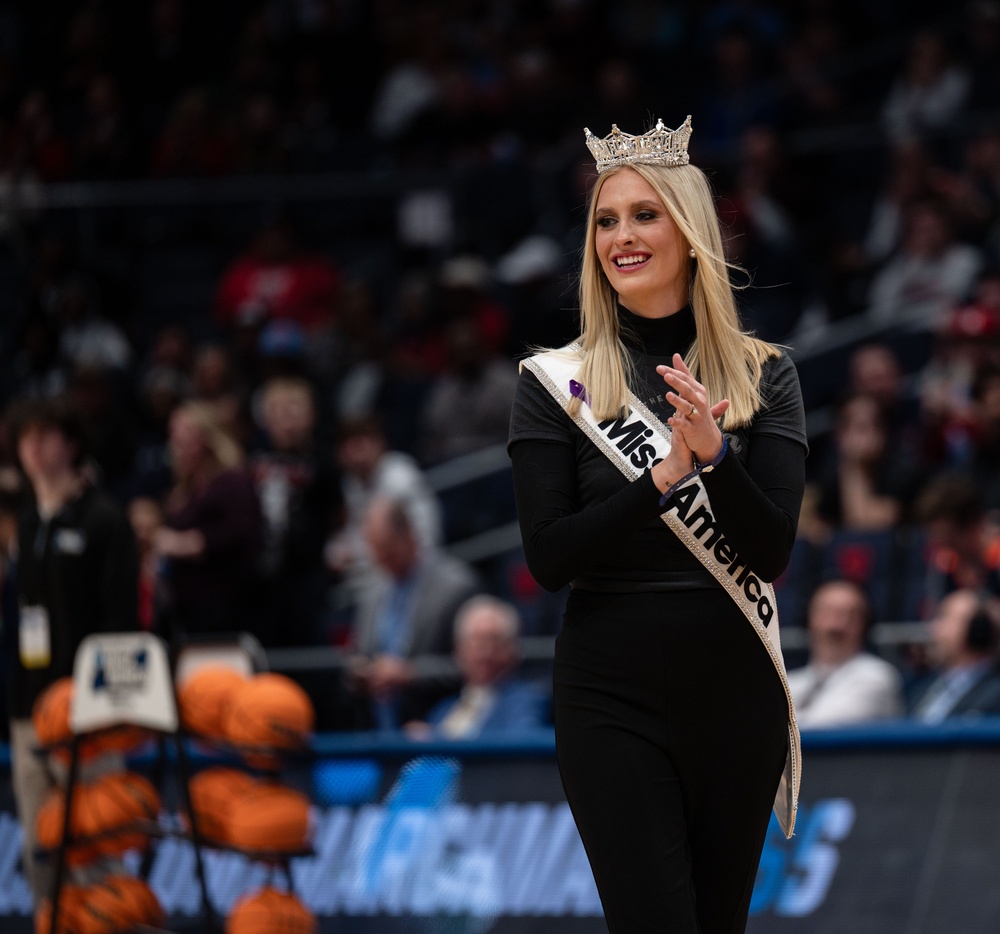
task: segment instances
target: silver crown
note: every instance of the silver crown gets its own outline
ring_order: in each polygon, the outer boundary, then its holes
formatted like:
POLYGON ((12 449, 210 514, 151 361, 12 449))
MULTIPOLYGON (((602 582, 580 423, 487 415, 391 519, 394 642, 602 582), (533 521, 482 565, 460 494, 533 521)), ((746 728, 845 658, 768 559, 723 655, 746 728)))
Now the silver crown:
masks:
POLYGON ((640 136, 624 133, 613 123, 611 134, 602 139, 597 138, 585 127, 586 144, 595 158, 598 175, 612 168, 633 164, 645 164, 675 166, 689 164, 688 144, 692 134, 691 119, 689 114, 683 124, 674 130, 668 129, 660 118, 654 128, 640 136))

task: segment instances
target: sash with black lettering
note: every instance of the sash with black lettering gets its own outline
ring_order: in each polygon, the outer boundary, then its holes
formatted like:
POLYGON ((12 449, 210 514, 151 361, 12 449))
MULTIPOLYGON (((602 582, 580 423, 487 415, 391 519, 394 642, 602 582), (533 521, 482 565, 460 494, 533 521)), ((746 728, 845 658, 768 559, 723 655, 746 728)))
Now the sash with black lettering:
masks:
MULTIPOLYGON (((695 477, 673 495, 670 508, 660 517, 725 589, 751 624, 768 652, 784 688, 788 706, 788 748, 785 767, 775 800, 774 809, 782 830, 790 838, 794 828, 801 776, 801 749, 793 702, 787 680, 780 645, 778 615, 773 587, 754 574, 745 558, 736 553, 717 524, 707 491, 700 477, 695 477)), ((587 404, 581 404, 573 420, 625 476, 633 481, 670 452, 670 431, 631 393, 629 397, 630 415, 598 422, 587 404)), ((536 355, 523 361, 565 411, 573 395, 583 390, 574 379, 580 366, 575 344, 564 349, 536 355)))

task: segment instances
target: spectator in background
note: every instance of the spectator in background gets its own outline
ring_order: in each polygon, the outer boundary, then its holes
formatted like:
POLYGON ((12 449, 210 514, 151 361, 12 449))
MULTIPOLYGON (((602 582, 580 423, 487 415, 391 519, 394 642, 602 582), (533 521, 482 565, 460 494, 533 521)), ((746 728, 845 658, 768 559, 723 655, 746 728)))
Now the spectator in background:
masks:
POLYGON ((130 481, 136 454, 136 435, 132 400, 124 387, 128 386, 121 375, 103 368, 79 366, 71 375, 67 394, 82 419, 87 435, 92 467, 98 471, 101 484, 120 500, 130 481))
POLYGON ((443 24, 439 20, 442 14, 430 6, 405 8, 397 6, 396 13, 402 22, 397 23, 398 37, 407 36, 406 42, 398 41, 398 60, 383 71, 369 117, 371 134, 379 140, 391 143, 401 142, 421 116, 437 103, 441 94, 440 82, 443 52, 443 24))
POLYGON ((920 414, 918 405, 907 397, 902 368, 898 357, 892 348, 883 344, 864 344, 852 352, 848 362, 848 385, 850 395, 866 395, 876 400, 882 411, 887 433, 887 449, 895 453, 895 458, 917 456, 920 445, 920 414))
POLYGON ((918 32, 912 39, 904 68, 895 80, 883 108, 882 118, 887 132, 894 141, 918 138, 945 129, 954 122, 964 105, 969 92, 969 77, 964 68, 954 63, 943 38, 934 32, 928 30, 918 32))
MULTIPOLYGON (((478 324, 469 316, 453 320, 448 328, 449 368, 433 385, 422 414, 418 436, 421 442, 420 452, 425 463, 436 464, 465 455, 504 445, 509 428, 510 414, 517 382, 517 368, 510 359, 489 350, 484 341, 478 324)), ((506 470, 494 471, 441 491, 441 499, 446 539, 454 541, 492 529, 516 517, 511 481, 506 470)))
POLYGON ((302 378, 273 378, 263 386, 260 401, 260 425, 264 439, 247 461, 261 507, 263 540, 259 563, 262 588, 260 634, 265 645, 307 645, 321 641, 320 629, 328 580, 323 559, 324 545, 338 517, 340 497, 332 466, 316 444, 316 413, 312 387, 302 378))
POLYGON ((895 415, 903 405, 902 392, 902 369, 898 358, 895 353, 889 346, 882 344, 864 344, 853 351, 848 362, 850 390, 855 393, 868 395, 876 399, 887 416, 895 415))
POLYGON ((444 320, 449 323, 465 319, 475 323, 482 345, 491 354, 501 354, 507 346, 510 327, 509 313, 490 295, 491 273, 489 265, 483 257, 473 254, 463 254, 451 258, 442 265, 440 273, 440 298, 444 320))
POLYGON ((185 375, 190 371, 192 354, 191 337, 186 328, 179 324, 172 324, 158 330, 151 335, 149 351, 144 364, 144 373, 157 368, 167 369, 179 374, 185 375))
POLYGON ((423 412, 421 436, 421 452, 424 463, 434 464, 494 445, 504 445, 509 428, 510 412, 518 377, 516 366, 508 359, 489 349, 475 320, 469 317, 460 317, 447 328, 448 370, 432 387, 423 412))
POLYGON ((92 78, 87 87, 82 126, 77 136, 75 158, 77 176, 84 179, 116 179, 130 176, 135 168, 130 123, 121 104, 118 84, 110 74, 100 74, 92 78))
POLYGON ((844 31, 832 18, 816 9, 812 16, 799 25, 794 36, 784 43, 782 53, 785 78, 790 86, 791 92, 788 108, 792 125, 815 121, 823 125, 828 125, 842 116, 846 103, 852 99, 840 64, 846 52, 844 31))
POLYGON ((235 153, 233 143, 222 122, 218 120, 207 91, 197 87, 189 90, 174 104, 169 117, 152 148, 149 173, 153 177, 214 177, 230 173, 235 165, 235 153))
POLYGON ((839 405, 834 432, 835 455, 827 466, 820 488, 819 516, 832 527, 860 531, 879 531, 893 528, 900 520, 913 493, 916 480, 915 465, 897 459, 896 453, 888 449, 885 416, 877 400, 867 395, 851 395, 839 405))
POLYGON ((977 439, 971 461, 970 470, 978 489, 982 492, 985 508, 992 510, 1000 510, 1000 367, 989 367, 979 372, 973 385, 973 407, 977 439))
POLYGON ((390 450, 378 419, 372 415, 344 420, 339 427, 335 457, 341 472, 341 482, 345 513, 344 527, 332 537, 326 548, 327 563, 331 570, 346 575, 357 583, 366 576, 372 565, 363 530, 366 513, 372 500, 381 496, 389 496, 404 504, 409 523, 421 547, 426 549, 438 546, 442 540, 440 505, 416 461, 408 454, 390 450))
POLYGON ((927 593, 933 607, 947 595, 957 590, 985 591, 1000 596, 1000 530, 985 510, 981 495, 972 477, 962 473, 948 473, 935 478, 922 490, 915 504, 915 517, 927 530, 930 549, 927 593))
POLYGON ((147 121, 162 124, 170 104, 184 89, 194 84, 198 73, 208 55, 205 47, 214 43, 214 35, 204 18, 204 10, 196 12, 182 0, 157 0, 141 10, 143 17, 136 30, 130 31, 129 43, 138 85, 142 88, 141 108, 147 121))
POLYGON ((213 410, 215 418, 219 420, 224 429, 239 439, 243 432, 244 389, 240 374, 236 370, 232 354, 228 346, 222 343, 207 342, 198 346, 195 350, 191 366, 190 391, 191 399, 202 403, 213 410))
MULTIPOLYGON (((24 491, 20 476, 14 467, 0 467, 0 677, 4 684, 9 684, 13 675, 14 660, 17 652, 19 617, 17 568, 18 554, 18 517, 23 507, 24 491)), ((6 734, 8 730, 9 710, 7 691, 0 693, 0 729, 6 734)))
POLYGON ((77 276, 72 278, 62 287, 56 312, 59 320, 60 352, 64 360, 71 366, 84 366, 123 371, 132 362, 132 350, 122 330, 103 316, 100 312, 94 285, 77 276))
POLYGON ((355 619, 353 656, 350 667, 352 689, 369 703, 370 723, 381 729, 397 729, 410 720, 423 718, 433 704, 461 686, 453 654, 454 619, 459 607, 479 589, 471 568, 439 551, 422 545, 404 501, 380 495, 369 502, 364 519, 365 538, 378 573, 363 593, 355 619))
POLYGON ((382 361, 386 348, 379 329, 379 309, 372 284, 362 280, 355 280, 345 284, 336 328, 332 331, 322 361, 314 354, 315 346, 312 341, 307 349, 316 369, 322 368, 335 382, 332 401, 334 414, 338 420, 353 418, 375 411, 380 388, 383 378, 382 361))
POLYGON ((915 686, 911 701, 911 716, 921 722, 931 724, 949 719, 1000 713, 1000 671, 998 667, 997 648, 1000 637, 996 599, 972 589, 961 589, 953 592, 943 599, 930 623, 929 653, 936 670, 926 679, 915 686))
POLYGON ((169 455, 169 418, 187 395, 189 383, 185 372, 165 366, 154 366, 145 372, 139 386, 140 420, 129 492, 134 496, 147 496, 159 498, 167 493, 171 485, 172 477, 169 455))
POLYGON ((391 447, 415 453, 419 444, 419 417, 428 392, 435 378, 445 371, 447 350, 442 327, 442 309, 433 288, 431 276, 422 268, 403 274, 394 290, 383 318, 389 327, 378 331, 379 343, 367 360, 360 361, 362 369, 353 375, 361 379, 350 388, 364 390, 352 402, 355 412, 377 413, 391 447), (367 410, 359 408, 365 396, 370 400, 367 410))
POLYGON ((272 320, 289 320, 299 324, 308 334, 330 327, 335 317, 341 277, 325 257, 306 253, 297 244, 288 219, 278 218, 265 225, 256 235, 248 251, 234 262, 224 273, 216 294, 215 315, 218 322, 226 328, 272 320))
POLYGON ((873 322, 883 325, 906 324, 931 330, 938 325, 948 310, 967 296, 973 285, 981 262, 980 250, 970 245, 956 242, 944 207, 937 201, 925 200, 913 204, 908 211, 901 249, 876 275, 870 287, 868 315, 873 322))
POLYGON ((283 378, 289 379, 304 378, 307 371, 307 359, 306 354, 307 336, 299 325, 290 321, 275 320, 268 323, 260 331, 257 341, 255 360, 255 384, 283 378))
POLYGON ((462 687, 458 696, 442 701, 432 709, 426 721, 414 721, 406 725, 407 734, 416 739, 443 738, 452 739, 497 738, 544 726, 546 698, 537 688, 518 679, 515 673, 521 660, 519 643, 520 623, 517 611, 512 605, 491 596, 482 595, 471 598, 459 609, 454 625, 455 659, 462 678, 462 687))
MULTIPOLYGON (((134 538, 122 509, 105 493, 90 484, 85 473, 86 437, 80 418, 63 398, 25 403, 12 414, 12 441, 34 497, 20 517, 18 543, 18 576, 20 599, 20 619, 13 676, 8 683, 11 724, 12 783, 23 836, 23 866, 36 902, 50 893, 52 865, 36 863, 35 816, 57 780, 47 760, 34 752, 39 742, 30 718, 37 696, 58 679, 72 674, 76 652, 83 638, 95 632, 131 630, 136 627, 138 571, 134 538)), ((107 766, 99 760, 93 768, 98 771, 107 766)))
POLYGON ((231 434, 225 430, 214 410, 204 403, 188 402, 177 409, 170 418, 170 450, 175 482, 165 504, 165 526, 156 534, 155 551, 163 563, 164 611, 157 627, 176 644, 189 634, 256 630, 256 571, 261 532, 260 512, 251 476, 242 467, 244 454, 231 434))
POLYGON ((788 672, 788 681, 795 703, 798 722, 802 728, 842 726, 903 715, 904 706, 901 675, 893 665, 865 650, 866 638, 870 623, 870 608, 864 591, 852 581, 836 580, 820 585, 810 600, 807 621, 810 653, 807 666, 788 672))
POLYGON ((514 245, 512 249, 498 259, 495 268, 495 279, 504 290, 505 302, 514 315, 513 334, 517 340, 511 349, 514 354, 521 354, 526 346, 564 346, 576 333, 576 322, 572 311, 573 299, 568 295, 569 276, 565 275, 566 253, 556 239, 540 234, 531 234, 514 245))
POLYGON ((980 277, 973 302, 953 310, 940 330, 932 358, 921 374, 921 412, 924 424, 924 447, 930 462, 953 469, 968 468, 974 458, 980 431, 975 397, 975 386, 980 372, 985 368, 1000 367, 1000 270, 988 269, 980 277))
POLYGON ((776 116, 773 101, 763 87, 762 76, 763 47, 741 23, 735 21, 724 28, 713 30, 714 35, 706 40, 712 49, 712 66, 699 89, 702 95, 694 111, 697 115, 700 151, 716 156, 735 148, 743 132, 753 125, 773 123, 776 116))
POLYGON ((276 174, 286 169, 290 161, 290 156, 286 146, 288 137, 281 133, 281 114, 273 93, 261 90, 250 92, 238 108, 236 126, 234 135, 237 171, 246 174, 276 174))
POLYGON ((965 5, 965 27, 964 60, 969 68, 971 81, 970 108, 991 107, 1000 99, 1000 8, 995 0, 983 0, 965 5))
POLYGON ((957 230, 964 239, 996 248, 1000 243, 1000 131, 991 128, 972 137, 965 146, 963 162, 960 168, 953 172, 941 169, 935 173, 935 187, 947 201, 956 221, 957 230))
POLYGON ((904 222, 913 204, 929 195, 932 166, 925 146, 915 138, 896 143, 890 150, 888 168, 881 189, 877 194, 872 205, 868 228, 861 247, 864 261, 871 264, 880 264, 888 260, 899 247, 903 232, 904 222))
POLYGON ((734 185, 720 199, 720 214, 725 226, 727 259, 750 272, 753 287, 742 294, 741 306, 746 325, 765 341, 785 340, 796 324, 804 304, 805 272, 801 232, 793 210, 808 205, 806 188, 798 185, 793 168, 785 157, 776 131, 764 126, 751 126, 740 137, 740 161, 734 185))
POLYGON ((0 171, 26 172, 44 182, 55 182, 64 181, 70 176, 72 167, 71 143, 60 130, 53 115, 48 95, 40 88, 35 87, 26 93, 19 106, 16 118, 3 135, 0 147, 0 171))
POLYGON ((14 345, 18 348, 7 373, 3 374, 7 398, 50 398, 64 394, 68 384, 68 373, 59 353, 59 334, 54 324, 39 315, 29 315, 19 326, 14 338, 14 345))
MULTIPOLYGON (((918 139, 898 142, 880 157, 885 166, 876 192, 850 194, 850 187, 837 191, 837 210, 857 219, 850 226, 860 228, 853 233, 845 232, 828 255, 829 266, 825 283, 827 315, 830 319, 840 319, 867 312, 873 275, 899 251, 907 218, 914 204, 930 196, 934 167, 925 146, 918 139)), ((828 216, 833 213, 828 207, 825 212, 828 216)))
POLYGON ((152 630, 156 622, 160 557, 155 547, 158 533, 163 526, 164 519, 162 506, 158 500, 148 496, 138 496, 128 503, 128 516, 137 545, 139 573, 138 578, 138 607, 137 616, 140 629, 152 630))

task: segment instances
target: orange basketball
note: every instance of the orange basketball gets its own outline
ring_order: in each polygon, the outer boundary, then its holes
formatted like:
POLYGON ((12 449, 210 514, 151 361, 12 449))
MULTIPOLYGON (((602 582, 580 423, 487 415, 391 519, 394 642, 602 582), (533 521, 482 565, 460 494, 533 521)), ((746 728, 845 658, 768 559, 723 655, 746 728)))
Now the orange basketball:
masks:
POLYGON ((73 691, 73 683, 71 678, 65 677, 54 682, 37 697, 32 709, 32 722, 40 744, 44 746, 69 739, 71 735, 69 720, 70 705, 73 691))
MULTIPOLYGON (((40 745, 45 746, 65 741, 71 738, 70 709, 73 693, 72 678, 64 677, 51 684, 36 700, 32 710, 32 720, 40 745)), ((109 752, 126 752, 132 750, 148 738, 148 731, 136 726, 121 725, 89 735, 79 743, 80 757, 85 759, 109 752)), ((69 749, 59 749, 53 754, 62 761, 69 761, 69 749)))
POLYGON ((165 918, 156 897, 145 883, 133 877, 121 875, 110 875, 85 889, 83 895, 83 905, 78 913, 77 934, 107 934, 131 930, 139 924, 161 924, 165 918))
MULTIPOLYGON (((36 818, 36 838, 41 848, 54 851, 59 845, 62 839, 65 811, 65 793, 60 789, 54 789, 40 808, 36 818)), ((75 836, 86 833, 84 816, 86 791, 84 786, 79 786, 74 793, 74 803, 70 833, 75 836)), ((66 860, 68 865, 75 866, 93 861, 99 854, 94 846, 71 845, 66 849, 66 860)))
POLYGON ((106 753, 117 752, 128 753, 148 740, 150 735, 148 730, 132 725, 120 725, 94 733, 88 737, 85 743, 85 756, 91 756, 106 753))
POLYGON ((234 694, 225 719, 226 736, 233 744, 260 747, 271 747, 279 749, 299 749, 307 745, 315 720, 314 709, 308 696, 298 684, 286 676, 272 673, 261 673, 244 682, 234 694))
POLYGON ((268 886, 255 893, 245 898, 235 905, 226 921, 225 934, 315 934, 317 928, 316 919, 297 897, 268 886))
POLYGON ((189 732, 215 738, 224 738, 226 713, 234 692, 246 682, 245 676, 231 668, 216 665, 202 667, 194 672, 178 687, 178 705, 181 722, 189 732))
POLYGON ((300 850, 306 845, 309 832, 309 799, 297 791, 278 785, 260 783, 246 791, 234 802, 229 811, 227 825, 229 841, 235 846, 249 850, 276 851, 282 852, 300 850))
MULTIPOLYGON (((155 788, 146 778, 133 772, 118 772, 103 776, 89 786, 83 800, 81 825, 84 833, 96 835, 143 820, 155 821, 160 811, 160 798, 155 788)), ((104 855, 120 854, 129 849, 145 847, 149 835, 140 829, 104 837, 94 843, 95 847, 104 855)))
MULTIPOLYGON (((76 934, 78 927, 79 915, 84 896, 84 888, 65 882, 60 891, 60 901, 57 934, 76 934)), ((51 901, 47 898, 42 898, 35 912, 35 926, 36 934, 51 934, 51 920, 52 908, 51 901)))
POLYGON ((129 891, 129 897, 136 903, 136 912, 142 923, 156 927, 164 924, 166 916, 154 892, 144 880, 130 876, 119 876, 120 883, 129 891))
POLYGON ((228 843, 228 822, 231 809, 240 797, 258 784, 257 780, 242 770, 225 767, 213 767, 201 771, 191 779, 188 786, 200 833, 207 838, 228 843))

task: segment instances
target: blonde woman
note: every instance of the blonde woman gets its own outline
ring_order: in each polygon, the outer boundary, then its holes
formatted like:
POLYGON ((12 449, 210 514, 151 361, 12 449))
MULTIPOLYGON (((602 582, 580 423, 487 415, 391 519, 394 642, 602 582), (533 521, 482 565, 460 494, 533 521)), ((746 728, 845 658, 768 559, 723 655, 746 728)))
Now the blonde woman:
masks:
POLYGON ((785 568, 793 542, 804 483, 805 431, 797 374, 787 355, 741 331, 711 192, 703 172, 688 163, 689 120, 675 131, 661 125, 637 138, 614 130, 605 140, 586 134, 600 173, 591 195, 579 290, 582 329, 578 342, 525 360, 512 415, 510 447, 524 549, 532 573, 549 591, 572 585, 554 662, 554 711, 558 758, 563 784, 593 868, 610 930, 616 934, 732 934, 743 930, 772 805, 786 834, 793 828, 799 777, 798 736, 777 639, 777 619, 771 582, 785 568))
POLYGON ((175 483, 166 500, 164 526, 155 534, 154 547, 161 560, 164 603, 157 626, 172 639, 182 638, 186 633, 255 630, 254 608, 260 595, 254 593, 254 573, 261 540, 260 511, 252 479, 242 467, 243 455, 240 446, 222 425, 213 407, 203 402, 190 402, 178 408, 171 416, 169 427, 169 448, 175 483))

